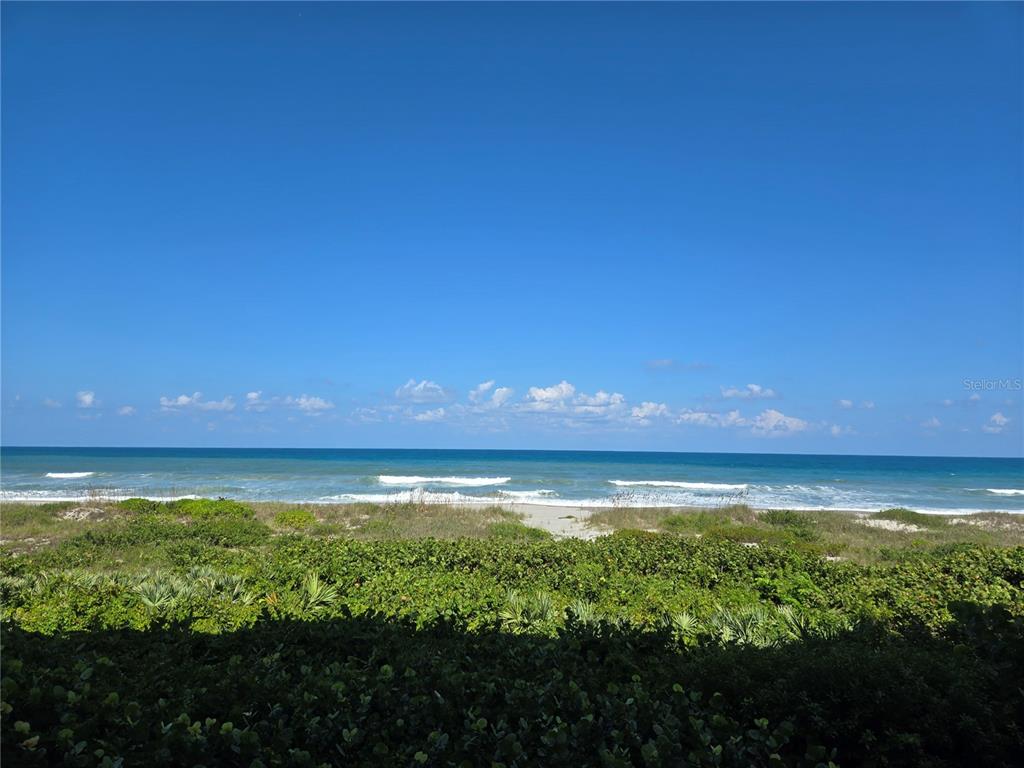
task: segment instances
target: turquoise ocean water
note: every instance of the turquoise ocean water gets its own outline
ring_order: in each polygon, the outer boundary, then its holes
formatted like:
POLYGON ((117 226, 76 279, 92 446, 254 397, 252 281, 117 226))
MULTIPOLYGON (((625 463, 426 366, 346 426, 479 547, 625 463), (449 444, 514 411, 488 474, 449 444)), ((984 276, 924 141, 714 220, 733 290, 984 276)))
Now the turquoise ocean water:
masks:
POLYGON ((249 500, 336 502, 420 499, 431 502, 493 501, 534 503, 557 506, 715 506, 742 502, 758 508, 873 510, 896 506, 941 513, 992 511, 1024 512, 1024 459, 559 451, 286 449, 4 448, 0 449, 0 498, 7 500, 75 500, 89 498, 220 496, 249 500))

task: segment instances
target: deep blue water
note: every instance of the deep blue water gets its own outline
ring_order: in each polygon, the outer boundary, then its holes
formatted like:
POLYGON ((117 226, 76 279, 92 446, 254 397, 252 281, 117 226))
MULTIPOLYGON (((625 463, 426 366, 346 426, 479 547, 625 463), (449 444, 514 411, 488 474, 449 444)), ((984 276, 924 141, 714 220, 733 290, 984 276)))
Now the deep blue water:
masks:
POLYGON ((759 508, 875 510, 898 505, 922 511, 1024 511, 1024 459, 681 453, 550 451, 311 449, 8 448, 0 449, 0 492, 4 499, 59 500, 93 496, 130 497, 226 496, 240 499, 333 502, 417 498, 433 501, 519 501, 554 505, 709 506, 740 502, 759 508))

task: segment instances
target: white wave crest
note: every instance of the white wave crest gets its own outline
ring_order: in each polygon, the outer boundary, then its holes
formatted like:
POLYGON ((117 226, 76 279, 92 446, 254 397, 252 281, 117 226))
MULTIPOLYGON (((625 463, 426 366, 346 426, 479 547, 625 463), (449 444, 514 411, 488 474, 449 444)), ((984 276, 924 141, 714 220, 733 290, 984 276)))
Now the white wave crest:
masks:
POLYGON ((196 494, 176 495, 153 495, 114 488, 116 489, 93 489, 86 491, 51 491, 31 489, 17 490, 0 490, 0 500, 7 502, 46 503, 53 502, 116 502, 131 498, 143 498, 161 502, 202 498, 196 494))
POLYGON ((76 479, 90 477, 97 473, 90 471, 83 471, 81 472, 50 472, 46 473, 45 477, 55 479, 76 479))
POLYGON ((433 484, 469 487, 479 487, 504 484, 510 481, 512 477, 473 477, 451 476, 436 477, 379 475, 377 479, 379 483, 386 485, 405 485, 409 486, 427 484, 433 484))
POLYGON ((670 481, 658 480, 638 480, 634 481, 618 480, 609 480, 608 482, 616 486, 625 487, 639 486, 680 488, 692 490, 727 491, 742 491, 748 488, 748 484, 734 484, 699 482, 670 481))
POLYGON ((498 492, 502 495, 519 500, 525 500, 537 498, 542 498, 547 499, 557 495, 556 491, 548 489, 536 489, 538 490, 520 491, 514 491, 502 490, 498 492))
POLYGON ((998 495, 1013 496, 1024 495, 1024 489, 1005 489, 991 488, 987 490, 986 488, 987 492, 998 495))

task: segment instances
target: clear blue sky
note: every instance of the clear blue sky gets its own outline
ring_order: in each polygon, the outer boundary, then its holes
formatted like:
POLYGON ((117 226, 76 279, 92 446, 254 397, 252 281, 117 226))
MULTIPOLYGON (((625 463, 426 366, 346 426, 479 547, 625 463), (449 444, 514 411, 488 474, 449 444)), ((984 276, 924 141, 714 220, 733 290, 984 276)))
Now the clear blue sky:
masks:
POLYGON ((1021 455, 1024 339, 1022 241, 1022 4, 500 4, 3 4, 2 437, 5 444, 506 447, 1021 455))

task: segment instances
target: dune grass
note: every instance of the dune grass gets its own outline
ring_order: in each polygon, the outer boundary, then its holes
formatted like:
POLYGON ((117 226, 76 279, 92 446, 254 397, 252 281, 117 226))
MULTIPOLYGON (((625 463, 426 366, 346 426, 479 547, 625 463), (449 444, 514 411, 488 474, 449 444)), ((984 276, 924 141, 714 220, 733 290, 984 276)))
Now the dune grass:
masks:
POLYGON ((757 512, 743 504, 717 509, 612 508, 597 511, 590 517, 590 524, 606 531, 635 529, 673 533, 682 536, 726 540, 749 544, 786 546, 813 553, 861 562, 873 562, 898 559, 913 553, 959 543, 970 543, 994 546, 1015 546, 1024 544, 1024 517, 1002 513, 989 513, 965 516, 932 515, 896 508, 864 516, 844 512, 775 510, 757 512))

